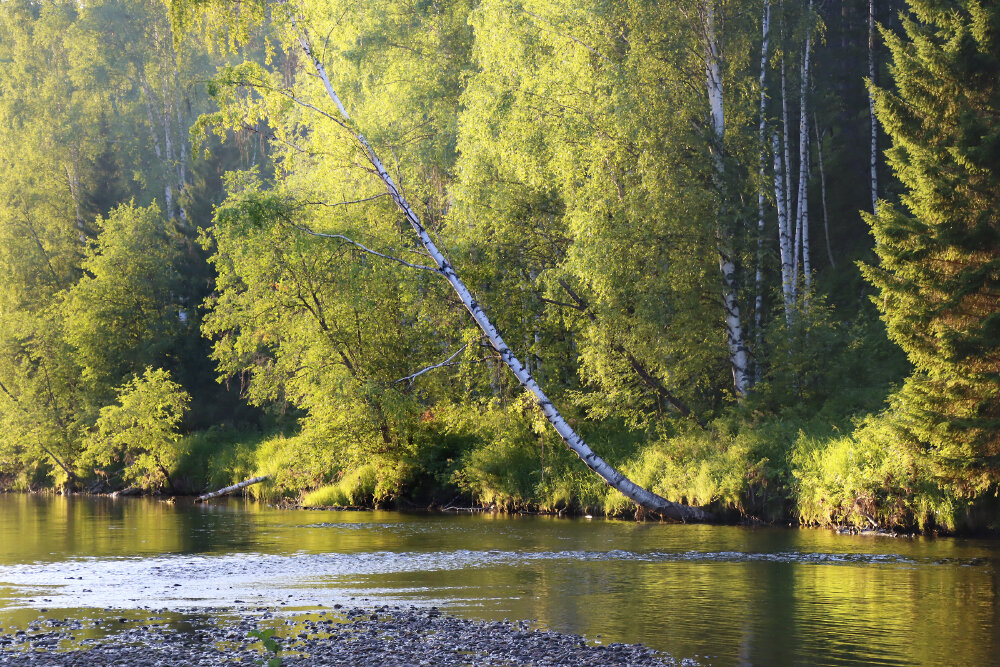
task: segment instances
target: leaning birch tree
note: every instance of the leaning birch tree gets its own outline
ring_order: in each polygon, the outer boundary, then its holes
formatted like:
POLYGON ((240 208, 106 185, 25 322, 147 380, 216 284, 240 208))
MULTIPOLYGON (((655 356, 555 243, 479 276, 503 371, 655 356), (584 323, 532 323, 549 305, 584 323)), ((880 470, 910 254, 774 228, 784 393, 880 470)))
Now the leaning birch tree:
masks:
MULTIPOLYGON (((360 124, 349 112, 326 68, 322 50, 316 47, 304 8, 287 2, 268 2, 262 0, 254 7, 248 7, 233 19, 224 21, 223 29, 229 39, 236 41, 247 38, 254 22, 269 23, 277 28, 287 48, 297 52, 308 71, 307 79, 320 89, 323 103, 313 102, 289 90, 280 91, 279 95, 285 102, 330 124, 332 128, 346 135, 359 151, 363 169, 374 177, 402 215, 424 254, 433 264, 417 264, 381 253, 343 236, 337 236, 337 241, 349 243, 362 252, 418 270, 432 272, 447 282, 491 347, 533 399, 538 408, 569 448, 607 484, 647 511, 677 520, 692 521, 707 521, 713 518, 711 514, 698 507, 672 502, 634 483, 596 454, 556 408, 529 370, 513 352, 476 298, 438 245, 379 154, 360 129, 360 124)), ((180 30, 184 29, 208 3, 187 3, 177 0, 171 3, 175 25, 180 30)))

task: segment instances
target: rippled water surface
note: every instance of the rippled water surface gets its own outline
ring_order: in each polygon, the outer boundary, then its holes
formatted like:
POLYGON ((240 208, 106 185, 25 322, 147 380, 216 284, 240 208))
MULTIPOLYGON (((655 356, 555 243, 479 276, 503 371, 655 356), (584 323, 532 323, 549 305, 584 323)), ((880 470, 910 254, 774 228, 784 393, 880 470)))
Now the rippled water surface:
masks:
POLYGON ((675 525, 545 517, 452 516, 370 512, 316 512, 275 509, 231 500, 203 506, 143 499, 99 499, 0 495, 0 632, 11 632, 41 617, 142 620, 164 608, 179 622, 197 622, 200 609, 223 606, 251 609, 268 605, 302 613, 338 604, 433 604, 469 618, 535 619, 544 627, 583 634, 593 641, 643 642, 679 658, 694 658, 705 664, 1000 665, 1000 545, 997 541, 845 536, 818 530, 675 525))

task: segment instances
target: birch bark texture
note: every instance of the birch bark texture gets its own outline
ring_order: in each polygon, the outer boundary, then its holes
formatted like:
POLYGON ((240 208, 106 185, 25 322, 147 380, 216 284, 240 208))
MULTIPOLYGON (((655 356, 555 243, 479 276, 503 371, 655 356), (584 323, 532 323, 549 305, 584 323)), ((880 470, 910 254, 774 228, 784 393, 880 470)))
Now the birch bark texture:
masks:
MULTIPOLYGON (((722 278, 722 299, 724 310, 724 320, 735 394, 739 398, 743 397, 749 389, 748 354, 744 337, 738 296, 736 268, 731 249, 732 242, 731 235, 725 224, 724 211, 720 211, 717 223, 717 232, 719 247, 719 265, 722 278)), ((725 202, 725 165, 723 156, 725 133, 724 102, 721 59, 721 48, 716 29, 714 4, 710 0, 702 6, 706 45, 705 50, 706 80, 713 136, 712 150, 717 190, 725 202)))
POLYGON ((870 183, 872 210, 877 215, 878 189, 877 168, 878 124, 875 112, 875 105, 874 96, 871 89, 876 83, 875 77, 876 73, 874 56, 875 42, 875 15, 874 0, 869 0, 868 7, 869 12, 868 19, 868 76, 870 83, 868 95, 870 118, 870 183))
POLYGON ((786 324, 792 324, 793 307, 795 298, 794 289, 795 282, 793 269, 791 223, 788 213, 788 207, 785 170, 781 155, 777 130, 772 134, 772 144, 775 196, 777 204, 779 243, 782 283, 782 295, 786 324))
POLYGON ((448 282, 490 344, 525 389, 530 392, 540 410, 569 448, 581 458, 585 464, 608 484, 647 511, 680 521, 713 521, 713 515, 702 508, 672 502, 634 483, 596 454, 565 419, 544 392, 530 372, 511 350, 474 296, 457 274, 454 268, 434 242, 418 216, 363 134, 355 129, 348 112, 334 88, 322 60, 314 53, 308 31, 300 19, 292 14, 291 24, 302 52, 320 80, 329 99, 336 105, 341 117, 328 116, 351 134, 359 144, 380 181, 413 230, 423 248, 436 264, 436 271, 448 282))
POLYGON ((770 0, 764 0, 762 19, 762 40, 759 82, 760 91, 758 140, 759 144, 758 185, 758 207, 755 290, 754 327, 755 335, 759 345, 762 332, 763 289, 763 241, 765 230, 765 203, 766 187, 765 182, 767 154, 766 119, 767 103, 767 92, 766 79, 770 29, 770 0))
MULTIPOLYGON (((811 35, 807 35, 805 39, 801 70, 800 87, 799 150, 799 172, 798 195, 797 226, 799 233, 797 241, 797 251, 801 251, 804 297, 808 301, 811 286, 811 264, 809 234, 808 190, 810 154, 809 145, 808 100, 810 65, 811 35)), ((814 3, 810 0, 809 8, 810 14, 814 3)))

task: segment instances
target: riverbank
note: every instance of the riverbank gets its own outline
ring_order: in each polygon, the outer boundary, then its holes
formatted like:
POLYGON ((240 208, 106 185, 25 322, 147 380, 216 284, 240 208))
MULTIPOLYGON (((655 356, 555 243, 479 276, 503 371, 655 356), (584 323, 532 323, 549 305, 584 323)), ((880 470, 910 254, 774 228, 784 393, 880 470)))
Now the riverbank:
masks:
MULTIPOLYGON (((638 432, 613 419, 579 426, 599 448, 602 456, 636 483, 675 502, 703 506, 727 524, 820 526, 839 530, 979 536, 1000 536, 1000 500, 989 486, 978 490, 959 488, 936 476, 927 462, 902 448, 878 419, 868 419, 860 427, 834 415, 794 416, 753 421, 744 413, 732 412, 711 422, 707 429, 681 428, 671 435, 638 432)), ((179 456, 169 475, 170 485, 148 486, 171 495, 196 495, 264 476, 268 481, 245 488, 244 494, 256 500, 284 506, 353 507, 410 510, 459 508, 564 515, 588 515, 631 519, 637 512, 633 503, 588 472, 551 432, 535 433, 522 415, 508 411, 494 412, 484 421, 468 416, 469 407, 456 407, 420 424, 422 450, 399 458, 398 452, 351 461, 333 455, 330 445, 303 432, 257 432, 218 428, 189 434, 178 443, 179 456)), ((80 469, 78 489, 100 493, 138 491, 139 487, 124 488, 124 480, 80 469)), ((0 489, 28 490, 55 486, 52 476, 0 476, 0 489)))
POLYGON ((146 665, 159 667, 232 664, 251 665, 279 656, 283 665, 354 665, 358 666, 435 665, 594 665, 651 666, 696 665, 693 661, 678 662, 645 646, 634 644, 589 645, 581 636, 533 629, 525 622, 485 622, 465 620, 431 609, 380 606, 375 608, 341 608, 312 619, 277 620, 277 652, 269 651, 251 633, 265 626, 275 627, 276 612, 261 609, 255 614, 238 614, 231 610, 218 610, 235 620, 186 632, 155 622, 121 630, 90 641, 75 638, 88 622, 50 619, 12 634, 0 630, 0 665, 146 665))

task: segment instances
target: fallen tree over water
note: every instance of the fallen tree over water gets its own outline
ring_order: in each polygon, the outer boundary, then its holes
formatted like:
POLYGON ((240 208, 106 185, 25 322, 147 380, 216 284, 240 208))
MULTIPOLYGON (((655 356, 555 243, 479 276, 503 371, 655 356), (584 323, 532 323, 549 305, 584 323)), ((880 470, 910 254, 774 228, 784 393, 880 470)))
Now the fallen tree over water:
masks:
POLYGON ((226 495, 243 489, 252 485, 267 481, 272 476, 268 475, 264 475, 251 478, 239 483, 219 489, 215 491, 198 496, 194 502, 202 502, 209 499, 226 495))

